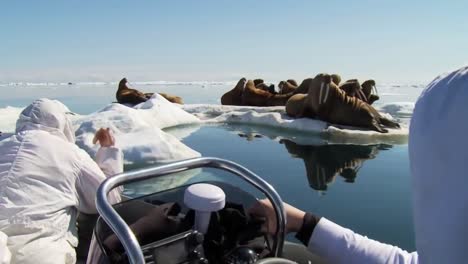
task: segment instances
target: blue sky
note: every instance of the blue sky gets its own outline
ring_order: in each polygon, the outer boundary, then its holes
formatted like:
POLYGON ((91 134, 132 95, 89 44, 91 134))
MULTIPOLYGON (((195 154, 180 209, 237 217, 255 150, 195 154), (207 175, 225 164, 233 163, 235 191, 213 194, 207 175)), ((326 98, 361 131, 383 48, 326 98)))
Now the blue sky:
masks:
POLYGON ((0 82, 21 81, 115 81, 124 76, 137 80, 234 80, 244 76, 250 78, 261 77, 274 80, 292 78, 302 79, 320 72, 338 72, 345 78, 374 78, 384 81, 405 82, 409 81, 424 82, 431 80, 437 75, 468 63, 468 15, 468 1, 360 1, 274 1, 222 1, 77 1, 18 1, 1 1, 0 31, 2 36, 0 52, 0 82))

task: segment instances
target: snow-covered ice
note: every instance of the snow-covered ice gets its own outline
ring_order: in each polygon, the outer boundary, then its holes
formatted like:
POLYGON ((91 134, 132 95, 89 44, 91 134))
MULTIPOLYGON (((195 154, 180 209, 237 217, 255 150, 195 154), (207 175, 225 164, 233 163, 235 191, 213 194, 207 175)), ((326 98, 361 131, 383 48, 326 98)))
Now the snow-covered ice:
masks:
POLYGON ((187 113, 166 100, 162 96, 155 94, 150 100, 133 108, 119 104, 111 104, 99 111, 76 120, 75 124, 78 128, 76 132, 77 145, 84 149, 89 153, 94 155, 98 148, 92 142, 95 132, 102 127, 109 127, 113 132, 116 139, 116 145, 123 150, 126 163, 164 163, 202 156, 197 151, 193 150, 182 143, 174 136, 161 130, 167 127, 200 122, 199 118, 187 113))

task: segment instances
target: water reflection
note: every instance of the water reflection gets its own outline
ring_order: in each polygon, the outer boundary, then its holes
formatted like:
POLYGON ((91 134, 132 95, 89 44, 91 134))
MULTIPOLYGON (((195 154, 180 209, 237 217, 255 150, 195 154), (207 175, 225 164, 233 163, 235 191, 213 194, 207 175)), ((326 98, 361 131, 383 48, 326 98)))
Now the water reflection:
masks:
POLYGON ((284 139, 279 142, 284 145, 289 153, 294 157, 303 159, 309 184, 314 190, 327 190, 327 186, 335 179, 337 175, 343 177, 346 182, 354 182, 360 169, 365 161, 376 157, 380 150, 386 150, 393 146, 384 144, 374 145, 321 145, 317 146, 311 145, 300 145, 288 139, 284 139))

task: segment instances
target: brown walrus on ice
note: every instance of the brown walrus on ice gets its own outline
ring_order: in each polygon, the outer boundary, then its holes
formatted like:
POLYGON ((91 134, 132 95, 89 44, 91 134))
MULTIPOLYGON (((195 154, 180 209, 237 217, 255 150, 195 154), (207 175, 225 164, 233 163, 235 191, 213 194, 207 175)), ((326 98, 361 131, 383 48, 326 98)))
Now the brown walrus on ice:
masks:
POLYGON ((245 78, 241 78, 233 89, 225 93, 221 98, 221 104, 224 105, 232 105, 241 106, 242 104, 242 94, 246 83, 246 79, 245 78))
POLYGON ((292 79, 288 79, 287 81, 283 81, 279 82, 278 86, 280 95, 281 94, 287 94, 295 91, 298 86, 298 85, 296 81, 292 79))
POLYGON ((333 82, 331 76, 327 74, 319 74, 313 79, 307 79, 303 81, 310 85, 306 96, 292 96, 286 105, 286 112, 294 117, 314 116, 321 120, 336 124, 346 125, 367 128, 383 133, 389 132, 384 126, 392 128, 400 128, 399 124, 386 118, 381 116, 373 107, 359 99, 349 96, 333 82))
POLYGON ((293 95, 286 103, 285 108, 287 115, 297 118, 307 117, 310 118, 315 118, 316 114, 312 108, 308 105, 306 105, 307 92, 313 80, 312 78, 308 78, 303 81, 300 86, 301 91, 307 91, 305 92, 301 92, 293 95))
MULTIPOLYGON (((301 84, 294 89, 293 93, 296 94, 307 94, 309 89, 309 84, 308 80, 310 79, 305 79, 301 84)), ((337 85, 339 85, 341 81, 341 79, 340 75, 336 74, 331 74, 333 75, 330 75, 333 82, 334 83, 337 85)))
MULTIPOLYGON (((116 98, 118 103, 125 104, 136 105, 143 102, 145 102, 155 93, 144 93, 135 89, 129 88, 127 85, 128 82, 126 78, 123 78, 119 83, 118 89, 116 94, 116 98)), ((173 103, 183 104, 182 98, 177 96, 170 95, 163 93, 158 93, 162 96, 167 100, 173 103)))
POLYGON ((285 105, 287 101, 292 94, 284 95, 273 93, 263 89, 265 88, 271 89, 271 87, 265 84, 262 79, 258 79, 252 80, 247 81, 245 78, 241 78, 234 88, 224 94, 221 98, 221 104, 224 105, 251 106, 281 106, 285 105), (263 87, 261 89, 257 87, 263 87), (257 86, 254 84, 257 83, 257 86))
POLYGON ((278 94, 274 94, 264 90, 256 88, 254 82, 250 79, 246 84, 244 89, 242 93, 242 105, 249 106, 284 106, 288 100, 293 94, 286 94, 282 95, 278 94))
POLYGON ((377 91, 375 87, 375 85, 376 85, 374 80, 369 80, 365 81, 361 86, 357 79, 350 79, 352 80, 348 80, 339 86, 339 88, 343 90, 348 96, 355 97, 369 104, 371 104, 380 98, 377 94, 372 94, 372 90, 374 89, 377 91))
POLYGON ((376 101, 379 100, 378 92, 376 87, 376 83, 375 81, 371 79, 372 80, 366 80, 366 81, 362 83, 361 87, 363 92, 367 99, 367 101, 370 105, 371 104, 376 101), (372 90, 375 90, 376 94, 372 94, 372 90))
POLYGON ((264 79, 257 79, 253 80, 255 87, 262 90, 267 91, 273 94, 276 94, 275 88, 274 84, 267 85, 263 80, 264 79))

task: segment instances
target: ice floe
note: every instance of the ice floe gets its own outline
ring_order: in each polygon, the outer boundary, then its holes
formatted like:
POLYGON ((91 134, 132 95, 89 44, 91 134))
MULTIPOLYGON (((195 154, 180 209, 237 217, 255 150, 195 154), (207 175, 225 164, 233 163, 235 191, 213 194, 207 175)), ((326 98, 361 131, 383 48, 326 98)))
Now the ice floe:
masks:
POLYGON ((21 112, 24 108, 8 106, 4 108, 0 108, 0 131, 3 133, 14 133, 16 125, 16 122, 21 112))
MULTIPOLYGON (((285 114, 284 107, 253 107, 233 106, 211 105, 183 105, 181 108, 197 116, 206 123, 229 123, 248 124, 273 128, 297 131, 310 135, 319 134, 330 143, 367 144, 383 143, 396 144, 403 144, 407 142, 408 132, 407 124, 403 123, 401 129, 389 129, 389 133, 381 133, 354 127, 331 124, 323 121, 307 118, 301 118, 297 119, 289 117, 285 114)), ((385 117, 393 118, 390 113, 382 113, 385 117)), ((395 110, 399 104, 389 104, 395 106, 392 108, 386 110, 395 110)))
POLYGON ((94 155, 98 147, 93 145, 92 141, 95 132, 101 127, 109 127, 114 133, 116 140, 116 145, 123 150, 126 163, 163 163, 190 158, 199 157, 200 153, 188 147, 182 143, 174 136, 161 130, 166 127, 199 122, 199 118, 187 113, 166 100, 161 96, 156 94, 150 100, 133 108, 119 104, 111 104, 99 111, 82 117, 74 122, 78 128, 76 132, 77 140, 77 145, 86 150, 90 154, 94 155))
POLYGON ((380 111, 391 114, 394 117, 410 117, 412 114, 415 106, 415 102, 398 102, 394 103, 390 103, 380 107, 380 111))

